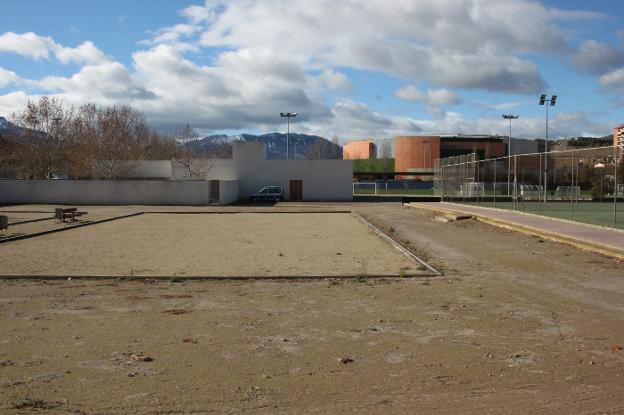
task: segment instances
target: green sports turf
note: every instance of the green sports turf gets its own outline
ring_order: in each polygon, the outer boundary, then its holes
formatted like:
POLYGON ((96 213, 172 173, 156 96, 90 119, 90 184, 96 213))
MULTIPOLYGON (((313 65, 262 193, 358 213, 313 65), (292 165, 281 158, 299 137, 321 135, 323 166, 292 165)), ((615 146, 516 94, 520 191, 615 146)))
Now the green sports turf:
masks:
MULTIPOLYGON (((518 210, 526 212, 550 217, 577 221, 585 223, 612 227, 614 224, 614 206, 613 202, 600 202, 580 201, 573 204, 568 201, 563 201, 549 202, 545 204, 534 201, 519 202, 518 210)), ((499 208, 504 209, 512 209, 512 202, 499 202, 495 203, 491 202, 465 202, 465 204, 499 208)), ((618 228, 624 229, 624 202, 618 202, 617 207, 616 220, 618 228)), ((464 203, 460 201, 455 200, 455 203, 464 203)))

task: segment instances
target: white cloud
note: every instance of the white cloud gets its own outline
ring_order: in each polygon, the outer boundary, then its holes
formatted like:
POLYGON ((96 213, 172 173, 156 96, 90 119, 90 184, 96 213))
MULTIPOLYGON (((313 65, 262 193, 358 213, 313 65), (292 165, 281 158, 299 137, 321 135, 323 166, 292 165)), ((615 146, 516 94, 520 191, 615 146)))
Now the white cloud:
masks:
POLYGON ((175 121, 186 120, 202 128, 219 129, 238 129, 251 128, 261 125, 274 125, 280 122, 278 112, 295 110, 301 113, 300 121, 329 116, 329 110, 320 102, 312 99, 306 90, 307 80, 305 72, 298 63, 269 49, 242 49, 221 54, 214 66, 200 66, 185 58, 180 51, 170 45, 162 44, 145 51, 133 53, 135 75, 159 98, 141 103, 140 108, 164 121, 175 121))
POLYGON ((23 110, 29 99, 37 99, 39 96, 29 95, 22 91, 17 91, 15 92, 11 92, 0 96, 0 116, 9 116, 12 114, 23 110))
POLYGON ((345 92, 349 92, 353 90, 353 86, 348 76, 342 72, 331 69, 325 69, 322 73, 317 76, 310 77, 310 84, 314 87, 345 92))
POLYGON ((55 76, 47 77, 39 81, 31 81, 31 85, 35 85, 47 91, 57 92, 58 96, 66 100, 70 103, 77 103, 94 102, 100 104, 135 103, 140 100, 155 98, 155 95, 144 88, 135 80, 131 76, 123 65, 118 62, 107 62, 97 65, 89 65, 82 68, 79 72, 68 78, 55 76))
POLYGON ((104 53, 97 48, 92 42, 87 41, 74 48, 65 47, 55 42, 52 38, 40 36, 31 32, 20 34, 12 32, 5 32, 0 37, 0 53, 13 53, 36 60, 49 59, 51 54, 55 56, 61 63, 91 64, 104 62, 109 60, 104 53))
POLYGON ((65 64, 74 63, 81 65, 86 64, 96 64, 109 61, 109 58, 90 41, 86 41, 75 48, 70 48, 57 45, 53 48, 56 58, 61 62, 65 64))
POLYGON ((616 49, 606 44, 589 40, 582 43, 572 60, 573 66, 585 72, 596 75, 600 75, 622 66, 624 66, 624 51, 616 49))
POLYGON ((16 73, 5 69, 1 67, 0 68, 0 87, 5 87, 10 85, 20 83, 21 79, 16 73))
POLYGON ((624 67, 616 70, 609 72, 601 76, 599 79, 600 84, 607 87, 624 87, 624 67))
POLYGON ((37 60, 49 58, 50 51, 55 43, 52 38, 39 36, 31 32, 20 34, 12 32, 5 32, 0 37, 0 52, 8 53, 6 52, 14 53, 37 60))
POLYGON ((430 106, 451 105, 457 105, 462 102, 461 98, 456 94, 446 89, 440 89, 423 91, 412 85, 407 85, 395 91, 395 97, 406 101, 417 102, 422 102, 430 106))
POLYGON ((515 55, 524 52, 541 52, 560 53, 568 49, 565 39, 556 26, 560 20, 597 18, 595 13, 564 13, 529 0, 430 0, 391 2, 383 0, 356 1, 336 0, 330 7, 324 2, 310 2, 303 0, 278 0, 270 1, 243 0, 236 2, 206 1, 205 14, 213 16, 201 36, 202 45, 210 47, 248 48, 271 45, 292 56, 298 57, 310 67, 346 67, 379 71, 413 81, 430 80, 439 86, 525 93, 534 93, 546 86, 537 66, 529 60, 515 55), (500 24, 511 19, 514 24, 500 24))

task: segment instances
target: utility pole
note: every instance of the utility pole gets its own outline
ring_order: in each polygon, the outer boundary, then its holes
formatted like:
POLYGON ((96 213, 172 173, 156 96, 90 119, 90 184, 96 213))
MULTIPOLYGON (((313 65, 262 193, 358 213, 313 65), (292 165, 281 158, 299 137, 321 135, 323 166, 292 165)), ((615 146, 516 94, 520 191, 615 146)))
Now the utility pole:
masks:
MULTIPOLYGON (((509 136, 508 145, 509 149, 508 154, 508 196, 510 196, 510 187, 511 157, 513 153, 512 148, 512 119, 518 119, 520 115, 503 114, 502 117, 509 120, 509 136)), ((515 175, 514 178, 514 186, 516 182, 515 175)))
POLYGON ((549 130, 548 126, 549 114, 549 110, 548 112, 550 106, 554 107, 557 99, 557 95, 552 95, 549 99, 546 94, 542 94, 539 101, 539 105, 544 105, 546 112, 546 124, 545 145, 545 149, 544 180, 544 203, 548 202, 547 201, 547 189, 548 167, 548 138, 549 130))
POLYGON ((293 118, 297 116, 297 112, 293 113, 288 112, 286 113, 280 113, 281 118, 282 117, 286 117, 287 119, 287 136, 286 145, 287 159, 289 159, 289 130, 290 118, 293 118))

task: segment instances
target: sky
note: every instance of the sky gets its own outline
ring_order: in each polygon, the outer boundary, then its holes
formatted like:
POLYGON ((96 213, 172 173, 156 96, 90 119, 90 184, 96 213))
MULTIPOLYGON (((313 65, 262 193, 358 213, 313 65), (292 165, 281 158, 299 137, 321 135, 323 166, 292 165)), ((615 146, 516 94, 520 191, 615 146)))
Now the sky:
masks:
POLYGON ((557 106, 550 108, 549 137, 609 135, 615 126, 624 123, 624 9, 618 0, 585 1, 575 0, 221 0, 192 1, 174 0, 94 1, 70 0, 2 0, 0 27, 0 116, 9 117, 43 95, 60 97, 69 107, 91 102, 97 105, 130 105, 143 112, 154 129, 175 130, 188 123, 202 134, 285 131, 286 125, 279 112, 298 112, 290 131, 320 135, 343 143, 355 139, 424 134, 508 134, 509 123, 501 118, 502 113, 521 116, 512 125, 514 137, 543 138, 545 134, 545 108, 537 105, 540 94, 558 95, 557 106))

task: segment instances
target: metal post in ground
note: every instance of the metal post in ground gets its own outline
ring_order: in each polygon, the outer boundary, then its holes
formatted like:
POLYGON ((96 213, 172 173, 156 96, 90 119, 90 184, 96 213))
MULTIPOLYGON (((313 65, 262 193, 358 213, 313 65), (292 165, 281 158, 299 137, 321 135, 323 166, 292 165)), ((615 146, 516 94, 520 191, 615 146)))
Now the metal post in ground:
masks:
POLYGON ((494 195, 493 203, 494 201, 494 206, 496 206, 496 194, 497 168, 497 159, 494 159, 494 177, 493 184, 494 195))
POLYGON ((479 206, 479 187, 480 179, 479 181, 480 175, 479 173, 480 169, 480 163, 478 160, 476 163, 476 184, 475 182, 476 190, 476 198, 477 206, 479 206))
POLYGON ((572 196, 575 192, 575 190, 574 183, 575 183, 574 179, 575 163, 574 153, 572 153, 572 164, 571 185, 571 220, 574 220, 574 197, 572 196))
POLYGON ((512 210, 517 210, 517 187, 515 177, 517 177, 517 155, 514 155, 514 180, 513 199, 514 209, 512 210))
POLYGON ((542 212, 542 193, 544 189, 543 190, 542 181, 542 153, 540 153, 539 156, 539 169, 538 167, 539 172, 538 191, 538 210, 541 215, 542 212))
POLYGON ((614 192, 613 190, 614 197, 613 220, 613 229, 617 228, 617 209, 618 187, 618 161, 619 156, 618 151, 619 147, 614 145, 614 192))

